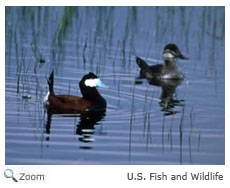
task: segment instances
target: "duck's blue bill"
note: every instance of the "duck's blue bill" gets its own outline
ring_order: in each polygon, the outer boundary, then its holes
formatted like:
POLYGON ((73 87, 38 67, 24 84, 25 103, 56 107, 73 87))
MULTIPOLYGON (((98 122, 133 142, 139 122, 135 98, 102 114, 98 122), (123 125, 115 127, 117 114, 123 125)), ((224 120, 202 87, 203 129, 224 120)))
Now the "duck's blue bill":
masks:
POLYGON ((106 88, 110 88, 108 86, 103 83, 100 79, 97 79, 97 81, 96 85, 99 87, 106 88))

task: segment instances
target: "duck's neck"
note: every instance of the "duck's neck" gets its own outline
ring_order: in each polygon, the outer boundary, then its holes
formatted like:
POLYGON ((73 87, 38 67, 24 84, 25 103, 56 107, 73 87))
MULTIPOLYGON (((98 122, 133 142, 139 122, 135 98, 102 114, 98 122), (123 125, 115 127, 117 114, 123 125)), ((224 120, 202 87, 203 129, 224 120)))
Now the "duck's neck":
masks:
POLYGON ((90 90, 86 89, 88 90, 83 90, 81 91, 84 99, 91 100, 96 100, 100 99, 101 96, 99 92, 95 89, 91 90, 93 89, 90 90))
POLYGON ((82 94, 84 99, 89 100, 95 103, 96 104, 104 104, 105 100, 96 89, 92 91, 82 92, 82 94))
POLYGON ((177 67, 174 59, 170 59, 172 60, 165 60, 164 65, 165 67, 170 68, 176 68, 177 67))

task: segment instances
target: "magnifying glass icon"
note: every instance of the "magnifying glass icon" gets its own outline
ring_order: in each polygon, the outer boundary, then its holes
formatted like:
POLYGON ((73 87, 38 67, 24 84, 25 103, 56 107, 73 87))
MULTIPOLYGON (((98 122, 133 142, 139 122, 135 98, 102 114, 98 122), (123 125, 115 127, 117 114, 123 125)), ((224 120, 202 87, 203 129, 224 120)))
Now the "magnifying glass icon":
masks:
POLYGON ((13 170, 11 169, 6 169, 4 172, 4 176, 7 178, 12 178, 15 182, 19 182, 18 181, 13 175, 13 170))

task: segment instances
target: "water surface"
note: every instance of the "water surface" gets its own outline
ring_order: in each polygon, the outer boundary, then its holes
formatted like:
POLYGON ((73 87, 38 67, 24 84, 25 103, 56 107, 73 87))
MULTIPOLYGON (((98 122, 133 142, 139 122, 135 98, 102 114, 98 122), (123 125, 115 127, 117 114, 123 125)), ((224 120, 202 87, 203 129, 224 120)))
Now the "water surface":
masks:
POLYGON ((6 100, 5 128, 6 164, 225 164, 225 53, 225 13, 224 7, 6 7, 6 37, 5 88, 6 100), (69 94, 81 96, 78 84, 83 75, 91 71, 98 75, 109 88, 98 89, 108 103, 106 114, 101 114, 91 119, 75 116, 54 115, 49 119, 43 107, 43 99, 48 90, 46 79, 53 69, 55 74, 54 89, 56 94, 69 94), (180 83, 169 82, 159 86, 153 85, 144 79, 138 79, 139 69, 135 61, 136 56, 140 56, 150 64, 162 63, 162 50, 167 43, 176 43, 184 55, 189 57, 188 61, 179 60, 177 64, 185 75, 185 80, 180 83))

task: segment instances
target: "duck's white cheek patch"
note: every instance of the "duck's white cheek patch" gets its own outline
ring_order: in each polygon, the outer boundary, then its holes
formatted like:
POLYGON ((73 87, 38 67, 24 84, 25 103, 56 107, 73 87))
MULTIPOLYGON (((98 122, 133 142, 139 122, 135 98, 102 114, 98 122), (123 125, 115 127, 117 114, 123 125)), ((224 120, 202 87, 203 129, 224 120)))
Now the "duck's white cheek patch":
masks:
POLYGON ((171 59, 175 57, 171 52, 166 52, 164 53, 163 54, 163 58, 166 59, 171 59))
POLYGON ((96 87, 99 79, 97 78, 93 79, 89 79, 85 80, 85 85, 89 87, 96 87))

